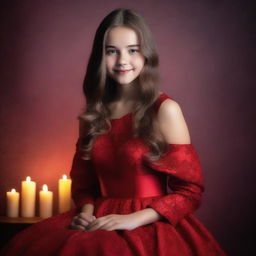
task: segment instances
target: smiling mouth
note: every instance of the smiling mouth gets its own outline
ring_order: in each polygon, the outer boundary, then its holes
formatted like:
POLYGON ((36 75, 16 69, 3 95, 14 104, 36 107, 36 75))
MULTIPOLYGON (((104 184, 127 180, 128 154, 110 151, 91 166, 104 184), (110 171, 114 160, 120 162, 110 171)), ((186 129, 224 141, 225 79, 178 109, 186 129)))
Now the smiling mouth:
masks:
POLYGON ((116 73, 121 74, 125 74, 129 72, 130 71, 132 71, 132 69, 128 70, 114 70, 116 73))

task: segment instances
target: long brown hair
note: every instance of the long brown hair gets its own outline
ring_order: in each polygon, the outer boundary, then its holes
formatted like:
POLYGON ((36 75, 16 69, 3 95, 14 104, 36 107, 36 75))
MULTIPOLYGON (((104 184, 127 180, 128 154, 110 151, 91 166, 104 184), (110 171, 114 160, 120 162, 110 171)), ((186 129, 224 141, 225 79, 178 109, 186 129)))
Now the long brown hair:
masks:
POLYGON ((92 51, 88 63, 83 85, 83 90, 86 100, 86 104, 82 114, 78 117, 80 121, 80 130, 79 145, 80 149, 83 153, 83 159, 86 160, 90 159, 90 153, 94 142, 97 136, 108 132, 111 128, 111 123, 109 119, 111 113, 106 105, 118 98, 117 87, 116 82, 107 76, 104 58, 105 52, 105 42, 108 31, 113 27, 122 26, 128 27, 136 31, 139 37, 141 47, 140 50, 145 59, 145 64, 140 74, 136 79, 138 90, 138 99, 135 106, 134 113, 134 136, 142 138, 149 146, 151 151, 147 156, 149 160, 153 161, 158 159, 167 149, 167 144, 161 138, 157 138, 154 132, 156 124, 156 114, 153 105, 159 94, 159 86, 160 82, 158 70, 158 66, 159 60, 150 30, 146 24, 143 17, 133 10, 120 8, 113 11, 105 17, 97 29, 93 44, 92 51))

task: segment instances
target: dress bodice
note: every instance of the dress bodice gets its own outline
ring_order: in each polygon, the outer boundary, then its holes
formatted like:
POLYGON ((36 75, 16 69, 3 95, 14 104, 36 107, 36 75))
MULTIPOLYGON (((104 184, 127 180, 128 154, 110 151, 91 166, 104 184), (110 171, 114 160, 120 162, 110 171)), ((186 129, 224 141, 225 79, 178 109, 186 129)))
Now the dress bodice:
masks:
MULTIPOLYGON (((99 136, 94 143, 92 151, 92 162, 98 178, 100 185, 102 196, 113 197, 146 197, 166 194, 166 184, 167 178, 165 174, 160 172, 157 172, 148 167, 143 164, 143 155, 149 152, 149 148, 143 140, 133 136, 133 115, 129 113, 120 118, 115 119, 111 119, 111 128, 110 132, 99 136)), ((161 93, 155 103, 156 110, 158 109, 162 101, 169 97, 165 94, 161 93)))

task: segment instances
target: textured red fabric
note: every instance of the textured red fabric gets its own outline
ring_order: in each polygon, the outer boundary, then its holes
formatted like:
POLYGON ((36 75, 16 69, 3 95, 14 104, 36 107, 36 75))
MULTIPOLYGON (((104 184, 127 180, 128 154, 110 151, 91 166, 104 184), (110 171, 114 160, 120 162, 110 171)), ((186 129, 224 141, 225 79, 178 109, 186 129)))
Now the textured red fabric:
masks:
POLYGON ((100 195, 100 192, 98 184, 98 180, 95 172, 94 172, 91 160, 84 160, 81 158, 82 156, 81 152, 78 149, 79 145, 79 141, 77 141, 76 146, 76 152, 73 159, 72 167, 70 172, 70 176, 72 180, 72 184, 71 191, 73 199, 77 207, 81 207, 85 204, 89 203, 94 204, 94 200, 100 195))
MULTIPOLYGON (((155 162, 148 161, 144 154, 149 152, 149 148, 141 139, 133 137, 133 117, 131 113, 120 118, 111 120, 112 129, 108 134, 100 135, 96 140, 93 147, 91 160, 82 160, 78 147, 78 142, 71 170, 72 184, 72 196, 77 207, 71 211, 49 218, 31 226, 14 237, 6 247, 2 255, 12 256, 26 256, 35 255, 40 256, 55 255, 68 256, 72 255, 83 256, 115 256, 119 255, 130 256, 219 256, 226 255, 212 235, 192 213, 200 206, 202 193, 204 189, 201 166, 197 152, 192 144, 170 144, 167 153, 159 160, 155 162), (164 217, 160 220, 131 230, 116 230, 112 231, 100 230, 89 232, 67 229, 73 216, 78 212, 80 207, 86 203, 92 203, 95 207, 94 216, 99 217, 114 213, 119 214, 127 214, 150 207, 154 209, 164 217)), ((163 101, 170 97, 165 94, 161 94, 155 104, 156 112, 163 101)))
POLYGON ((155 170, 160 171, 169 175, 168 186, 173 192, 163 197, 159 200, 148 205, 157 211, 175 226, 182 218, 193 212, 200 206, 202 193, 204 190, 202 178, 202 171, 198 156, 192 144, 169 144, 169 148, 167 154, 158 161, 154 163, 150 162, 146 163, 155 170))

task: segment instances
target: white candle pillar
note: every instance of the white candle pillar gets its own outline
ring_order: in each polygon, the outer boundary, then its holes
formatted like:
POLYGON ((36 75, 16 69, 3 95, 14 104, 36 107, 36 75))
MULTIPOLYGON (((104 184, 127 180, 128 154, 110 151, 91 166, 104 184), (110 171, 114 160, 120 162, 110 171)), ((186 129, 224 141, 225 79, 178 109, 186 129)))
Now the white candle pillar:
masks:
POLYGON ((35 208, 36 190, 36 183, 30 180, 32 179, 28 176, 26 179, 26 181, 22 181, 21 201, 21 216, 24 217, 34 217, 35 215, 35 208))
POLYGON ((63 175, 63 178, 61 179, 59 179, 58 189, 59 193, 59 213, 62 213, 66 211, 70 210, 71 206, 71 179, 69 179, 68 180, 67 175, 63 175))
POLYGON ((19 202, 20 194, 14 189, 13 189, 9 192, 7 192, 7 204, 6 213, 7 217, 9 217, 14 218, 19 216, 19 202))
POLYGON ((43 185, 42 189, 44 189, 39 192, 40 205, 39 208, 39 214, 41 218, 47 218, 52 216, 53 198, 53 192, 49 191, 47 185, 43 185))

